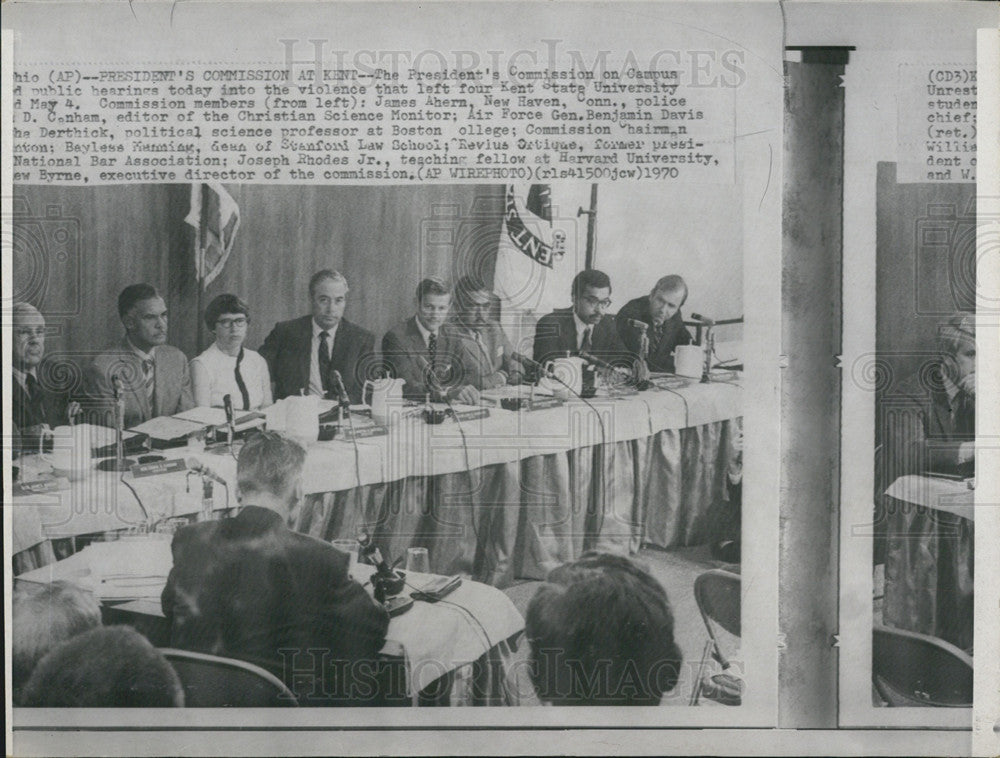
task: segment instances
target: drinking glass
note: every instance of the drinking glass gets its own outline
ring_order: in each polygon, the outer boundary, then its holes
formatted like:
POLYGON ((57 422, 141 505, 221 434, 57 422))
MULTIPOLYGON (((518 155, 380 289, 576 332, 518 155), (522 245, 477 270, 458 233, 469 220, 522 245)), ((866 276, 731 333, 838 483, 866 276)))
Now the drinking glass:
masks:
POLYGON ((407 549, 406 566, 407 573, 430 573, 429 556, 428 549, 424 547, 412 547, 407 549))

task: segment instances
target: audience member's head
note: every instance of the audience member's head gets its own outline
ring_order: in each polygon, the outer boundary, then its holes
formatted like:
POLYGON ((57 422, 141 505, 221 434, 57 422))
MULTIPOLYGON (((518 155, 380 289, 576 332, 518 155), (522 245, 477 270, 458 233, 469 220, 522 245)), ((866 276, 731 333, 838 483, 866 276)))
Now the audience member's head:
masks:
POLYGON ((673 317, 687 299, 688 293, 687 285, 683 278, 678 275, 668 275, 659 279, 654 286, 649 297, 651 314, 654 324, 658 326, 673 317))
POLYGON ((35 368, 41 361, 44 355, 46 322, 41 313, 32 305, 22 302, 16 302, 12 308, 12 320, 13 328, 12 357, 14 366, 25 371, 35 368))
POLYGON ((676 684, 683 655, 674 641, 674 620, 666 592, 656 579, 630 559, 615 555, 591 552, 552 571, 532 599, 527 610, 526 632, 530 647, 530 676, 540 700, 557 705, 654 705, 676 684))
POLYGON ((38 662, 52 649, 74 636, 100 625, 101 621, 100 607, 93 593, 69 582, 60 580, 47 584, 17 583, 13 591, 11 628, 12 638, 12 685, 15 703, 18 702, 18 694, 27 682, 38 662))
POLYGON ((183 707, 184 698, 181 682, 171 665, 150 642, 133 628, 126 626, 97 627, 74 637, 52 650, 39 662, 23 691, 22 705, 29 707, 183 707))
POLYGON ((166 304, 155 288, 147 283, 132 284, 122 290, 118 298, 118 311, 129 340, 135 347, 147 352, 158 345, 164 344, 167 338, 168 316, 166 304))
POLYGON ((425 329, 435 334, 446 321, 451 304, 451 293, 448 287, 442 280, 433 277, 423 279, 418 285, 416 292, 417 317, 425 329))
POLYGON ((287 522, 292 522, 297 504, 303 496, 302 473, 306 456, 304 448, 297 442, 273 432, 260 432, 249 438, 239 454, 237 466, 237 475, 240 501, 245 505, 256 505, 270 508, 280 513, 287 522))
POLYGON ((975 319, 973 314, 958 314, 949 319, 947 323, 940 327, 938 334, 938 350, 941 360, 949 379, 956 385, 970 394, 975 394, 976 346, 975 319))

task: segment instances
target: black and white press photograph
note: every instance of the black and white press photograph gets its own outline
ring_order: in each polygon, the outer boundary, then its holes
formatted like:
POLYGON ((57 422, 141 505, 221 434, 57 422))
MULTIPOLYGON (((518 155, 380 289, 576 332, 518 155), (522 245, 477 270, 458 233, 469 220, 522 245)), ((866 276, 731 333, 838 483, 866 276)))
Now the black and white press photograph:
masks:
POLYGON ((14 506, 13 687, 17 707, 700 705, 739 707, 744 681, 740 642, 743 485, 742 242, 738 216, 707 231, 699 221, 738 201, 734 185, 706 198, 594 185, 452 185, 428 187, 264 187, 206 184, 86 188, 17 186, 14 226, 14 506))

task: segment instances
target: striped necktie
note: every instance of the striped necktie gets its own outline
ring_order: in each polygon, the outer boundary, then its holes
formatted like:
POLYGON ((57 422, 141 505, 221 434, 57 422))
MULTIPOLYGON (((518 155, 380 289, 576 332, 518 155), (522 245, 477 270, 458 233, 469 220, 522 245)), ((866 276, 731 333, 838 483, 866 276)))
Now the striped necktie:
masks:
POLYGON ((150 409, 154 407, 155 389, 155 364, 153 359, 144 359, 142 362, 144 374, 144 378, 146 393, 149 403, 150 409))

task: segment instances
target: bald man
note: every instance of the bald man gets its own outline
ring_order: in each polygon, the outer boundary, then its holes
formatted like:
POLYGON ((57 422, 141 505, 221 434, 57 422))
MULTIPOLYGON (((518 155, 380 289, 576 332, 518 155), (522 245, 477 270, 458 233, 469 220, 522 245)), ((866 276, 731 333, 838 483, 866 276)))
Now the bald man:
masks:
POLYGON ((41 313, 30 304, 20 302, 13 305, 12 318, 13 331, 12 352, 12 409, 15 445, 26 452, 37 450, 41 435, 52 427, 68 423, 68 414, 78 412, 79 406, 75 403, 69 403, 67 394, 54 391, 51 387, 46 387, 39 374, 39 367, 44 357, 46 322, 41 313))

